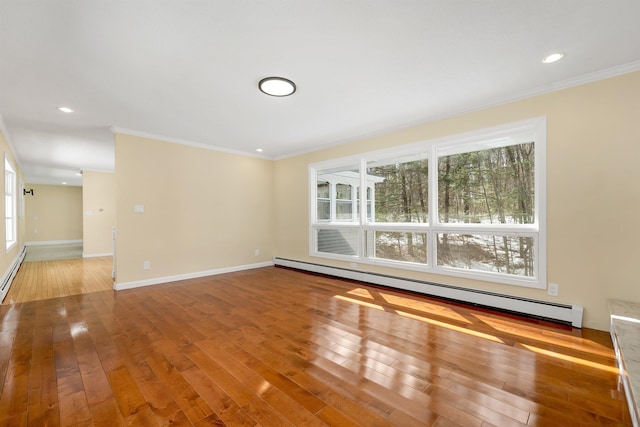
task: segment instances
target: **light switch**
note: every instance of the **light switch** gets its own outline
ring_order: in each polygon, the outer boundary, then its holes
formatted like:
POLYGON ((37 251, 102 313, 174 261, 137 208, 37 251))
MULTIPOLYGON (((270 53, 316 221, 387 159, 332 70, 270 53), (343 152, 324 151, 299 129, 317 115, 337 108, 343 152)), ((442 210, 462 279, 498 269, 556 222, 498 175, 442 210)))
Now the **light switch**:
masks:
POLYGON ((134 205, 134 212, 137 213, 144 213, 144 205, 134 205))

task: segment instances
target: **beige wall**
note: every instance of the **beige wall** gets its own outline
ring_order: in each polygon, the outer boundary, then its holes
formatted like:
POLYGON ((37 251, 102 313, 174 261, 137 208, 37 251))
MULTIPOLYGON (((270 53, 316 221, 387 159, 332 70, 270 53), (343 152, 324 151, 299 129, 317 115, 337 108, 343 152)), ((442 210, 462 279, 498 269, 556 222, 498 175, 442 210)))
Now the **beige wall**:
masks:
POLYGON ((85 171, 83 173, 83 255, 88 257, 109 255, 113 253, 112 227, 115 226, 116 188, 115 174, 110 172, 85 171))
POLYGON ((82 187, 55 185, 25 184, 25 188, 34 190, 34 195, 28 195, 24 196, 25 206, 26 238, 27 243, 37 243, 82 240, 83 236, 82 211, 82 187))
POLYGON ((116 283, 123 284, 191 273, 269 262, 273 256, 273 162, 266 160, 186 146, 116 133, 115 141, 116 159, 116 283), (134 213, 134 205, 144 205, 144 213, 134 213), (143 270, 143 261, 150 261, 151 269, 143 270), (254 255, 255 248, 260 250, 259 256, 254 255))
POLYGON ((559 297, 549 297, 546 291, 444 276, 362 265, 363 270, 480 289, 550 301, 584 305, 584 326, 608 330, 607 298, 615 298, 640 302, 640 289, 636 266, 640 253, 638 222, 640 204, 640 73, 633 73, 487 109, 325 150, 277 161, 274 172, 275 206, 275 254, 280 257, 349 268, 348 263, 308 257, 308 164, 316 162, 489 127, 541 116, 547 116, 547 193, 548 281, 560 284, 559 297))
MULTIPOLYGON (((3 247, 0 251, 0 277, 7 273, 7 272, 23 247, 25 240, 25 224, 24 217, 18 216, 18 222, 17 226, 18 234, 18 240, 16 245, 14 245, 8 252, 4 248, 4 242, 6 242, 6 231, 4 226, 0 227, 0 240, 2 242, 3 247)), ((23 181, 22 172, 16 162, 2 131, 0 129, 0 151, 7 156, 15 169, 19 179, 19 183, 23 181)), ((0 197, 0 205, 3 213, 5 208, 4 197, 0 197)), ((2 158, 2 170, 4 171, 4 158, 2 158)), ((4 172, 1 179, 4 184, 4 172)), ((19 199, 18 205, 19 207, 21 202, 19 199)), ((21 199, 20 194, 17 198, 21 199)))

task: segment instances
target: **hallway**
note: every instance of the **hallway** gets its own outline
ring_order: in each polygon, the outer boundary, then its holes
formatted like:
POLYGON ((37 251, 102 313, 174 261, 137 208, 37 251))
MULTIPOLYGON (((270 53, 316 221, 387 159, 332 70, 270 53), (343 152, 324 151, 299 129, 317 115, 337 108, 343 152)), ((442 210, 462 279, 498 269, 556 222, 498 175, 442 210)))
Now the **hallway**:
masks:
POLYGON ((58 260, 28 261, 23 261, 2 304, 12 304, 103 291, 113 289, 112 268, 112 257, 97 257, 95 258, 77 258, 58 260))

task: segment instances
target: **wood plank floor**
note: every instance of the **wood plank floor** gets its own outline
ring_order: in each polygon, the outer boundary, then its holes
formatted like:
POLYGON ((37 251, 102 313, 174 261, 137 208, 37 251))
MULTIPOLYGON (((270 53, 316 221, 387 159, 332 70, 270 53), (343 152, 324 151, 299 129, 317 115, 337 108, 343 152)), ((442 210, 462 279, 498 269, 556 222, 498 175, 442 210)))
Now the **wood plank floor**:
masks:
POLYGON ((112 268, 112 257, 97 257, 95 258, 82 258, 58 260, 36 261, 23 262, 20 267, 2 304, 8 304, 47 299, 113 289, 112 268))
POLYGON ((285 426, 627 426, 631 425, 608 333, 598 331, 556 326, 375 287, 272 267, 122 291, 106 291, 0 306, 0 425, 82 426, 86 425, 285 426))

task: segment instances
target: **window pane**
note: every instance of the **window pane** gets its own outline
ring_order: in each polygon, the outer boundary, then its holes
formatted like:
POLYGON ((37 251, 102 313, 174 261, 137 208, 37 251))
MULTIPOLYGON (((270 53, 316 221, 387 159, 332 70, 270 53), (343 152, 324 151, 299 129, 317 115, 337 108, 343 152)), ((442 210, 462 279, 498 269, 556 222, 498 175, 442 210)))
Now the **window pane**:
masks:
POLYGON ((351 201, 352 197, 351 195, 351 191, 352 187, 350 185, 346 184, 337 184, 336 187, 336 198, 338 199, 351 201))
POLYGON ((500 273, 519 276, 534 277, 534 238, 510 235, 466 234, 438 234, 437 265, 440 266, 471 270, 500 273))
MULTIPOLYGON (((371 188, 367 188, 367 221, 371 222, 372 220, 372 213, 371 192, 371 188)), ((360 210, 360 201, 359 196, 360 198, 359 188, 356 195, 357 205, 357 211, 359 214, 360 210)))
POLYGON ((368 181, 374 181, 374 191, 371 196, 368 191, 367 201, 373 201, 374 222, 413 223, 426 223, 428 212, 428 162, 426 154, 416 154, 416 155, 390 160, 367 163, 368 181))
POLYGON ((11 196, 5 196, 5 217, 8 218, 12 218, 13 216, 13 197, 11 196))
POLYGON ((427 237, 426 233, 395 232, 377 231, 368 231, 366 235, 367 237, 367 257, 387 259, 389 260, 410 262, 427 264, 427 237))
POLYGON ((326 221, 330 220, 330 201, 328 200, 320 200, 320 198, 317 202, 317 219, 320 221, 326 221))
POLYGON ((352 187, 347 184, 336 184, 336 220, 345 221, 349 221, 356 220, 358 219, 353 217, 353 205, 355 201, 352 198, 352 187))
POLYGON ((318 199, 329 199, 330 195, 329 188, 330 190, 329 184, 325 182, 324 183, 320 182, 318 182, 317 187, 317 195, 318 199))
POLYGON ((329 183, 325 182, 317 182, 317 219, 322 221, 326 221, 330 220, 330 187, 329 183))
POLYGON ((359 167, 351 166, 327 169, 317 171, 316 177, 317 193, 316 197, 318 220, 325 221, 329 220, 347 222, 359 222, 359 208, 356 197, 360 182, 359 167))
POLYGON ((13 234, 13 220, 11 219, 6 219, 6 239, 7 243, 12 242, 15 240, 13 234))
POLYGON ((352 212, 352 202, 350 201, 346 202, 338 200, 336 206, 336 219, 343 221, 349 221, 353 219, 352 212))
POLYGON ((317 231, 317 248, 318 252, 347 255, 356 255, 358 252, 358 229, 321 229, 317 231))
POLYGON ((534 220, 535 193, 534 142, 446 156, 438 158, 438 219, 444 223, 473 223, 532 224, 534 220))

